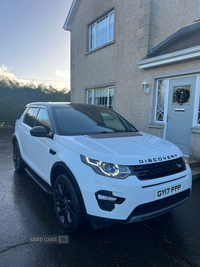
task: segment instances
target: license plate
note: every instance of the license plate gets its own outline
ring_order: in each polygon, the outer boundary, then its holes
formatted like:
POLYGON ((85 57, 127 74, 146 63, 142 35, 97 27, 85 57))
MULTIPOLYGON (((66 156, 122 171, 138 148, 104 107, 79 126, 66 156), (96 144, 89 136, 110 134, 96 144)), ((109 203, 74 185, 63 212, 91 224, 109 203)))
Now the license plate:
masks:
POLYGON ((182 191, 183 191, 183 183, 178 183, 178 184, 168 187, 164 187, 164 188, 153 191, 155 192, 155 196, 154 194, 156 200, 164 198, 178 193, 182 191))

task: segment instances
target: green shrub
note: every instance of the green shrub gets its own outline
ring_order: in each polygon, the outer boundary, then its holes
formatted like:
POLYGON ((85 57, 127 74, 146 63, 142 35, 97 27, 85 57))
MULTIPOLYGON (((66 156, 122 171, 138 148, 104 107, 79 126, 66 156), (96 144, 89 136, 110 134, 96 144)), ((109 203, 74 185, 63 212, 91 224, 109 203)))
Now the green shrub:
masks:
POLYGON ((13 127, 17 118, 20 116, 24 109, 27 104, 33 102, 70 102, 70 93, 64 89, 58 90, 51 86, 45 86, 41 84, 37 86, 31 84, 23 85, 25 84, 20 84, 16 81, 12 81, 8 79, 0 80, 0 127, 4 126, 7 127, 13 127))

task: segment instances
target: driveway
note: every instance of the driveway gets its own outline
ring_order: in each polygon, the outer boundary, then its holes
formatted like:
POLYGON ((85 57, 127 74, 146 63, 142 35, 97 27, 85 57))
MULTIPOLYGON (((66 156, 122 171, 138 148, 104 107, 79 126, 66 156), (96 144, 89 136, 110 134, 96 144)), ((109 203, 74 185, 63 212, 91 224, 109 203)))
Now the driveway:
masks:
POLYGON ((90 267, 100 266, 104 267, 111 266, 119 267, 130 266, 160 266, 164 267, 183 266, 200 266, 200 180, 195 180, 193 184, 193 191, 192 196, 188 201, 171 212, 153 219, 140 223, 129 225, 114 226, 96 231, 91 228, 89 223, 84 229, 72 235, 68 236, 70 242, 58 243, 47 243, 43 239, 54 240, 58 237, 64 238, 66 235, 65 230, 58 224, 53 206, 53 198, 49 195, 45 194, 39 186, 25 173, 19 174, 15 173, 12 160, 12 129, 0 129, 0 223, 0 267, 45 266, 51 267, 62 266, 85 266, 90 267), (37 236, 41 242, 36 243, 32 242, 37 236))

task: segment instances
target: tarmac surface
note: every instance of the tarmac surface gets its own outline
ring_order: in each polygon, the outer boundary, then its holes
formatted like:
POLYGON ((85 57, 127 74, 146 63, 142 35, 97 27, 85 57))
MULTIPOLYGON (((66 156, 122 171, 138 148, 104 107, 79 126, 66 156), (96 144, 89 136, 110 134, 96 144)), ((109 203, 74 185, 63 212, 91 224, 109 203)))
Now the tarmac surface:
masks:
POLYGON ((53 198, 45 193, 26 173, 18 174, 14 172, 12 157, 12 137, 13 129, 0 129, 0 267, 46 266, 50 267, 63 266, 83 266, 91 267, 100 266, 104 267, 111 266, 119 267, 130 266, 159 266, 163 267, 184 266, 200 266, 200 179, 193 181, 193 190, 191 198, 185 203, 174 210, 166 214, 146 221, 142 223, 114 226, 99 230, 93 230, 90 224, 80 231, 66 237, 65 230, 61 227, 57 221, 53 205, 53 198), (47 241, 57 241, 60 237, 61 243, 48 243, 47 241), (37 239, 44 242, 32 242, 37 239))

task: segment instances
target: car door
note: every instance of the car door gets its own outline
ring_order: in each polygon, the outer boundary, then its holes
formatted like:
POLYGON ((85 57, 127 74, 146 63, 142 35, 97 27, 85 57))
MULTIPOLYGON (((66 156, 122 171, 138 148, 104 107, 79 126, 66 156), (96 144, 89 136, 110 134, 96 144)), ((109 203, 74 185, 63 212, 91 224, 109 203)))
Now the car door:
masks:
MULTIPOLYGON (((30 151, 31 157, 31 166, 34 171, 42 178, 48 182, 49 182, 50 172, 49 159, 50 161, 50 155, 54 155, 50 152, 52 152, 52 147, 54 147, 55 143, 51 138, 45 137, 35 137, 31 136, 31 143, 32 151, 30 151)), ((52 132, 52 128, 50 120, 47 109, 45 108, 40 108, 36 118, 36 121, 35 126, 43 126, 46 130, 48 132, 52 132)))
POLYGON ((18 137, 19 144, 23 160, 29 165, 31 165, 32 160, 31 153, 30 153, 33 149, 31 140, 30 131, 35 125, 36 117, 39 110, 39 108, 37 107, 29 107, 26 112, 22 123, 21 124, 19 128, 20 132, 19 136, 18 137))

